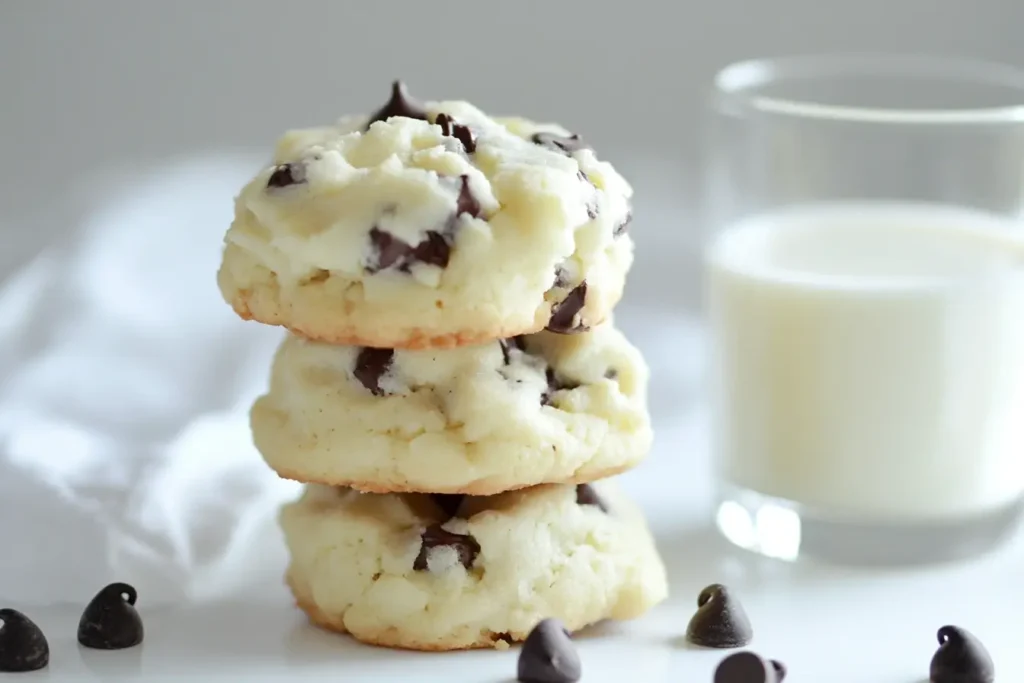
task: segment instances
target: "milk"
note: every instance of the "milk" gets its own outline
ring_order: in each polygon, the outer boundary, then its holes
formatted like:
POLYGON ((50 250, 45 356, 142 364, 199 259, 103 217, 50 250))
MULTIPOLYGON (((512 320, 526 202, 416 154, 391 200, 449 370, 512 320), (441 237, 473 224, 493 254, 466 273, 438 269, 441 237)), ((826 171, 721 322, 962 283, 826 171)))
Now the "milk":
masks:
POLYGON ((934 205, 863 203, 815 205, 752 218, 721 231, 707 250, 708 301, 712 335, 716 460, 726 481, 749 490, 804 504, 818 514, 843 520, 908 521, 950 520, 991 511, 1017 501, 1024 491, 1024 227, 986 214, 934 205))

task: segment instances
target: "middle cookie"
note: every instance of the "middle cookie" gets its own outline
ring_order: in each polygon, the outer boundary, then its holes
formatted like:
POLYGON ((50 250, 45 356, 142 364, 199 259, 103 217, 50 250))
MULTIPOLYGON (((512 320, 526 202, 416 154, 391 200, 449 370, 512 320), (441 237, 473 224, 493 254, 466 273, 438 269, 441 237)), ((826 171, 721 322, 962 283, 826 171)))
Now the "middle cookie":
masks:
POLYGON ((269 392, 253 405, 251 420, 255 443, 269 465, 282 476, 304 482, 344 486, 372 492, 422 492, 486 495, 546 483, 585 483, 630 469, 648 453, 652 436, 646 405, 648 370, 640 354, 610 322, 578 335, 562 335, 546 332, 479 345, 443 350, 396 350, 328 345, 289 335, 275 356, 269 392))

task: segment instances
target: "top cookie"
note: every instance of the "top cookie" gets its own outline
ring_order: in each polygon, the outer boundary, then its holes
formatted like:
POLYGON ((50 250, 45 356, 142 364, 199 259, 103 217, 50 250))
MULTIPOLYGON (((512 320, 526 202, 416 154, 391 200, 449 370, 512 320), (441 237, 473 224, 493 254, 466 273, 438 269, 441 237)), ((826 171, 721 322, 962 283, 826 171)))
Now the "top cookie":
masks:
POLYGON ((452 347, 549 329, 569 333, 601 323, 619 299, 634 254, 628 229, 632 188, 578 138, 560 127, 515 119, 490 118, 466 102, 416 103, 397 82, 390 102, 373 116, 347 117, 330 127, 290 132, 279 142, 273 161, 240 192, 217 280, 224 296, 241 317, 286 327, 305 337, 338 344, 394 348, 452 347))

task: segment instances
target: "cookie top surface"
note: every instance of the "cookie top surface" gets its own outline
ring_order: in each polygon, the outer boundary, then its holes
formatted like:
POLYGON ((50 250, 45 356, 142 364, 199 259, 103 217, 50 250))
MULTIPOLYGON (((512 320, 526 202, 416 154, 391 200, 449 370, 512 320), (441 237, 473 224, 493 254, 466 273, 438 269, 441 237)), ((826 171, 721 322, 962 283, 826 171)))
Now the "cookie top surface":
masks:
POLYGON ((436 350, 391 350, 329 345, 290 336, 283 343, 274 361, 269 392, 253 407, 252 422, 256 445, 276 472, 301 481, 351 486, 369 491, 421 491, 486 494, 544 483, 581 483, 630 468, 646 455, 652 439, 645 398, 649 372, 638 350, 608 321, 583 334, 567 335, 545 332, 454 349, 436 350))
POLYGON ((368 116, 346 117, 333 126, 289 132, 278 143, 273 162, 259 172, 236 199, 236 217, 226 237, 228 247, 219 282, 226 297, 245 316, 291 328, 312 338, 387 347, 432 346, 431 340, 448 339, 449 345, 539 330, 549 324, 566 331, 600 322, 618 299, 633 254, 628 231, 632 190, 627 182, 579 139, 561 127, 512 118, 492 118, 466 102, 428 102, 418 110, 391 107, 405 114, 377 121, 368 116), (395 317, 372 326, 371 306, 378 318, 395 317), (317 305, 320 316, 304 309, 317 305))

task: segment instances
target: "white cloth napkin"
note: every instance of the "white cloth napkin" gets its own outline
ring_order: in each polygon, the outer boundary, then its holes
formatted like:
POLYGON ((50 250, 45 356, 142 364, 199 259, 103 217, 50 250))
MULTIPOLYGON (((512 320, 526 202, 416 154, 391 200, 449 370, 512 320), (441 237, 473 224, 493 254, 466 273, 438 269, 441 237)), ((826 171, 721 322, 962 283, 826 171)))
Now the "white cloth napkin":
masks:
POLYGON ((269 360, 281 332, 237 320, 218 295, 215 282, 221 238, 231 218, 231 200, 254 166, 241 160, 204 159, 167 168, 140 179, 121 178, 107 202, 85 217, 82 225, 5 284, 0 301, 0 599, 18 604, 82 602, 111 580, 133 582, 148 603, 170 603, 232 592, 252 574, 251 535, 271 533, 276 503, 294 493, 295 486, 277 479, 263 464, 248 438, 247 409, 265 382, 269 360))
MULTIPOLYGON (((213 157, 186 162, 139 177, 136 172, 87 189, 103 202, 86 211, 80 224, 0 288, 0 602, 27 605, 85 602, 107 582, 124 581, 134 584, 147 605, 221 598, 260 588, 271 576, 278 585, 285 560, 274 520, 279 503, 297 494, 297 485, 277 479, 251 445, 246 412, 265 385, 271 356, 282 334, 278 329, 239 321, 220 297, 215 284, 223 234, 232 216, 232 198, 256 166, 257 160, 213 157)), ((695 378, 700 370, 699 337, 677 304, 681 250, 657 244, 639 255, 629 284, 633 303, 616 311, 616 321, 643 351, 652 367, 651 408, 656 429, 669 437, 694 397, 695 378)))

